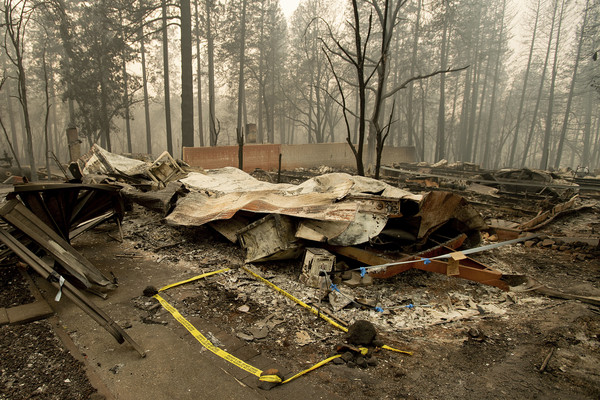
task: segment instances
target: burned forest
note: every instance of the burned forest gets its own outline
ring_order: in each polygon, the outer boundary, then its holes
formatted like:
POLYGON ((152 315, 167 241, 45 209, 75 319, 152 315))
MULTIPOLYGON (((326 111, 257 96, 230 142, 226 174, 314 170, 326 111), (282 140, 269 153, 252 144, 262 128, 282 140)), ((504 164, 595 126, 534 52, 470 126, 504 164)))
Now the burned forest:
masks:
POLYGON ((0 399, 361 399, 600 398, 600 5, 598 0, 180 0, 106 0, 95 2, 64 0, 1 0, 0 149, 0 399))

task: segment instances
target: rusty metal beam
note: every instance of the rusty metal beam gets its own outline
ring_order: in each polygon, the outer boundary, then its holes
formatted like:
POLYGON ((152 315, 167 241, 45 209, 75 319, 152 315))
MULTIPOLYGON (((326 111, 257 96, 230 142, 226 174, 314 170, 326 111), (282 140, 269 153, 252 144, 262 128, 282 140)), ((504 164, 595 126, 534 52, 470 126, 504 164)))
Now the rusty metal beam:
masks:
MULTIPOLYGON (((451 253, 461 246, 466 238, 466 235, 462 234, 457 237, 445 243, 415 255, 393 255, 352 247, 327 246, 328 249, 336 253, 361 262, 368 265, 378 265, 396 262, 403 262, 403 264, 388 266, 384 271, 371 272, 370 275, 375 278, 388 278, 413 268, 448 275, 448 263, 444 260, 428 260, 427 265, 424 260, 438 256, 451 253)), ((468 257, 460 261, 458 268, 459 272, 457 277, 478 282, 505 290, 509 290, 509 285, 501 280, 502 273, 468 257)))

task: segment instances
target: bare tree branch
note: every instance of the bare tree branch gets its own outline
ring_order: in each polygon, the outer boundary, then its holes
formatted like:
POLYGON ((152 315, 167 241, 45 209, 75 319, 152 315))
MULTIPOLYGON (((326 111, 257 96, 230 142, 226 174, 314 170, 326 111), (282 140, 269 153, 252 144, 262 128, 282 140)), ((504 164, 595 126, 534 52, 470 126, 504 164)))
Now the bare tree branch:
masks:
POLYGON ((410 83, 414 81, 426 79, 437 75, 442 74, 462 71, 470 67, 469 65, 463 67, 457 68, 450 68, 443 70, 438 70, 434 72, 424 75, 418 75, 410 78, 390 91, 384 94, 382 98, 389 98, 400 90, 405 89, 408 85, 410 83))

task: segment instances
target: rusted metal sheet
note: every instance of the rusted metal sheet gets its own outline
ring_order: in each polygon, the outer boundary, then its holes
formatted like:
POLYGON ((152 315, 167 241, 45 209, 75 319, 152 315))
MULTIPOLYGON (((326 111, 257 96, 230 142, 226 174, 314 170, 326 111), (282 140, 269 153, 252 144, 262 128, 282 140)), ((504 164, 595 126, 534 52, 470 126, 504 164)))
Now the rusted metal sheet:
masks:
POLYGON ((562 203, 556 205, 551 209, 542 213, 528 221, 520 225, 519 229, 523 231, 532 231, 540 228, 548 224, 555 218, 560 215, 570 212, 576 211, 591 206, 589 205, 584 205, 580 207, 575 207, 578 196, 574 196, 568 202, 562 203))
POLYGON ((429 234, 447 223, 455 223, 461 225, 461 231, 465 232, 475 230, 482 230, 487 228, 485 222, 479 213, 473 208, 468 203, 463 197, 450 192, 443 192, 440 191, 428 193, 423 200, 419 211, 415 216, 416 219, 420 219, 417 238, 426 238, 429 234))
POLYGON ((109 152, 96 144, 94 144, 87 153, 77 160, 80 170, 83 175, 94 174, 118 174, 130 176, 141 175, 145 175, 147 170, 148 164, 143 161, 133 159, 109 152))
POLYGON ((126 198, 151 210, 159 213, 163 216, 166 216, 172 209, 175 205, 179 195, 183 194, 187 191, 180 182, 169 182, 165 188, 155 191, 151 191, 143 192, 136 189, 132 186, 127 184, 119 184, 123 187, 120 193, 126 198))
POLYGON ((308 220, 308 219, 302 221, 296 234, 296 237, 308 240, 323 242, 333 245, 344 246, 349 246, 355 244, 364 243, 377 236, 383 230, 389 218, 385 215, 374 213, 357 212, 352 221, 345 221, 341 222, 335 221, 308 220))
POLYGON ((514 222, 497 219, 491 219, 488 224, 489 228, 494 231, 498 238, 500 241, 515 239, 523 232, 519 228, 519 224, 514 222))
POLYGON ((166 219, 167 223, 175 225, 199 225, 220 220, 228 220, 239 212, 278 214, 292 217, 299 220, 296 237, 301 239, 324 242, 336 245, 352 245, 366 242, 379 234, 385 226, 389 218, 400 218, 407 212, 410 216, 418 211, 421 197, 372 179, 339 173, 321 175, 299 185, 275 184, 259 181, 244 172, 234 168, 225 168, 205 174, 190 173, 187 178, 180 180, 193 192, 179 200, 174 210, 166 219))

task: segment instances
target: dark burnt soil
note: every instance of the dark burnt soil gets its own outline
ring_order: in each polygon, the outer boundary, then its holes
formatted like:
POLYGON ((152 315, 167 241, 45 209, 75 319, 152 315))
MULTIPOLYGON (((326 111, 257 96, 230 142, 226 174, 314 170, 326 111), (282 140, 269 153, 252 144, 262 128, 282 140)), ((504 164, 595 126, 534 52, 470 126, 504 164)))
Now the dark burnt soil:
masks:
POLYGON ((83 364, 72 357, 55 334, 49 322, 45 321, 39 321, 23 325, 0 327, 0 390, 0 399, 12 400, 25 399, 50 399, 54 400, 75 399, 87 399, 96 391, 88 381, 83 364))
MULTIPOLYGON (((380 334, 380 338, 391 347, 415 352, 413 357, 379 349, 373 354, 376 364, 364 368, 330 364, 311 373, 311 378, 331 386, 334 392, 356 398, 458 399, 495 398, 558 398, 591 399, 600 397, 600 374, 596 366, 600 358, 600 318, 595 307, 571 301, 555 300, 533 310, 528 305, 515 305, 508 315, 485 317, 403 332, 380 334), (539 369, 551 349, 553 354, 542 373, 539 369)), ((295 305, 284 302, 277 304, 275 318, 283 317, 284 321, 271 330, 266 338, 252 341, 252 347, 275 360, 289 372, 296 373, 333 354, 337 344, 343 343, 345 335, 328 324, 295 305), (316 340, 304 346, 299 346, 295 335, 300 331, 307 331, 316 340)), ((197 287, 202 294, 184 299, 175 306, 187 316, 200 316, 213 325, 229 328, 230 335, 239 332, 249 333, 256 322, 268 318, 270 310, 248 301, 241 301, 225 289, 216 278, 211 282, 205 282, 197 287), (252 311, 245 313, 238 310, 243 305, 249 306, 252 311)))
MULTIPOLYGON (((23 325, 6 325, 0 327, 0 400, 39 399, 87 399, 96 391, 88 381, 84 365, 70 354, 56 335, 53 326, 47 321, 39 321, 23 325)), ((0 266, 0 307, 8 308, 33 302, 36 298, 31 294, 29 284, 21 272, 22 267, 15 264, 0 266)))
POLYGON ((33 302, 35 299, 29 290, 29 285, 21 273, 20 268, 15 265, 4 265, 0 267, 0 308, 7 308, 33 302))

